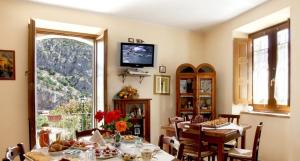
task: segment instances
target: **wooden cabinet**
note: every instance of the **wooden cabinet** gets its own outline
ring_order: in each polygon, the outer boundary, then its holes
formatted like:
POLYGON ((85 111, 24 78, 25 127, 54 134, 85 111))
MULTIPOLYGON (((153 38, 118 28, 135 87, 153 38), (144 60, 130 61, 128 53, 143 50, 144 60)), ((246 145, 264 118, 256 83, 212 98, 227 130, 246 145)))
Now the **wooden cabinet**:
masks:
POLYGON ((177 68, 176 75, 176 103, 177 107, 176 112, 177 116, 181 116, 183 117, 188 116, 190 119, 194 115, 200 114, 204 116, 204 118, 208 120, 210 119, 214 119, 216 115, 216 87, 215 89, 216 83, 216 73, 214 68, 209 64, 201 64, 196 68, 190 64, 182 64, 177 68))
POLYGON ((126 131, 126 134, 130 134, 142 137, 147 141, 150 142, 150 100, 152 99, 113 99, 114 105, 114 109, 116 109, 120 110, 122 114, 125 114, 130 117, 130 121, 133 125, 130 129, 126 131))

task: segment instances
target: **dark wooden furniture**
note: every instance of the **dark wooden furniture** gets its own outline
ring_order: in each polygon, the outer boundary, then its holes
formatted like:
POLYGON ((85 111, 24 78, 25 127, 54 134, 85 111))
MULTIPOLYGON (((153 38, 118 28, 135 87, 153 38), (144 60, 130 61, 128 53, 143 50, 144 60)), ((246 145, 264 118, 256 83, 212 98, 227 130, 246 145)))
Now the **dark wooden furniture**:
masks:
MULTIPOLYGON (((203 140, 208 142, 209 143, 216 144, 218 147, 218 161, 223 161, 224 159, 223 152, 224 154, 224 143, 229 142, 227 141, 233 140, 239 137, 242 137, 241 141, 242 143, 242 148, 245 148, 246 133, 247 129, 249 129, 252 127, 249 125, 239 125, 243 127, 243 134, 240 134, 238 130, 228 129, 211 129, 209 130, 203 129, 203 140)), ((169 136, 174 136, 175 134, 175 128, 169 125, 165 125, 161 126, 161 129, 166 131, 166 135, 169 136)))
POLYGON ((181 117, 180 117, 174 116, 176 117, 172 117, 168 118, 169 124, 174 124, 176 122, 181 121, 179 122, 185 121, 185 118, 181 117))
POLYGON ((183 126, 180 128, 179 129, 176 123, 175 128, 178 136, 178 140, 184 145, 184 156, 186 156, 189 158, 187 159, 192 158, 196 160, 202 161, 203 159, 207 157, 210 161, 210 157, 214 158, 213 159, 213 161, 215 160, 215 151, 210 149, 207 143, 205 142, 203 142, 203 135, 202 126, 192 126, 192 125, 188 127, 183 126))
MULTIPOLYGON (((227 118, 228 122, 233 123, 237 123, 235 124, 239 125, 240 115, 232 114, 219 114, 218 116, 223 118, 227 118)), ((225 147, 229 148, 233 148, 238 146, 238 139, 234 140, 232 140, 226 143, 225 142, 225 147)))
POLYGON ((189 116, 189 118, 199 114, 203 115, 205 120, 214 119, 216 116, 216 74, 215 70, 213 66, 205 63, 206 64, 201 64, 196 68, 190 64, 183 64, 178 67, 176 73, 176 115, 183 117, 189 116))
POLYGON ((93 132, 96 130, 97 130, 102 134, 106 134, 104 133, 108 134, 112 134, 112 132, 107 130, 95 128, 93 129, 92 129, 81 131, 76 130, 75 133, 77 141, 78 140, 82 137, 92 136, 93 132))
POLYGON ((199 114, 194 116, 193 117, 191 120, 191 122, 192 124, 204 122, 205 119, 204 119, 203 115, 199 114))
POLYGON ((258 161, 258 154, 260 141, 261 133, 263 125, 263 124, 261 121, 260 124, 257 126, 254 140, 252 152, 251 150, 243 149, 234 148, 228 152, 228 156, 230 159, 230 161, 234 161, 232 160, 235 159, 246 161, 258 161), (242 152, 244 153, 241 153, 242 152))
POLYGON ((129 121, 133 124, 132 128, 126 131, 126 134, 130 134, 142 137, 147 141, 150 142, 150 100, 152 99, 143 99, 139 98, 141 99, 113 99, 114 105, 114 109, 120 110, 122 114, 125 114, 131 118, 129 121))
POLYGON ((7 148, 7 150, 5 154, 5 158, 1 159, 4 161, 12 161, 18 156, 19 156, 19 160, 22 161, 26 160, 25 159, 24 154, 25 153, 23 144, 22 143, 18 143, 20 144, 17 144, 17 146, 10 148, 11 147, 7 148))
POLYGON ((238 125, 239 125, 240 115, 234 114, 219 114, 218 117, 227 118, 228 120, 228 122, 235 123, 238 125))
POLYGON ((177 154, 176 155, 176 159, 181 160, 182 160, 183 157, 183 153, 184 145, 182 144, 177 140, 173 137, 170 137, 162 135, 159 138, 159 140, 158 144, 161 150, 162 149, 163 151, 163 145, 165 145, 169 146, 169 150, 168 153, 172 155, 174 154, 174 149, 175 149, 177 154))

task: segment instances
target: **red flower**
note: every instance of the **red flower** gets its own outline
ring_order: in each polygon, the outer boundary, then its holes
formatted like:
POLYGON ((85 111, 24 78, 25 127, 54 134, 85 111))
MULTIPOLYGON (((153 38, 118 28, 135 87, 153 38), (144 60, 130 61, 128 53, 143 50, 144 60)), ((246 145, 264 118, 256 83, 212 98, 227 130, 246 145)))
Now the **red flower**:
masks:
POLYGON ((121 115, 120 112, 121 114, 120 110, 116 110, 112 111, 113 113, 113 121, 119 121, 121 115))
POLYGON ((100 110, 96 112, 95 119, 99 122, 103 119, 104 115, 104 114, 105 113, 100 110))
POLYGON ((110 124, 114 119, 114 112, 112 111, 110 112, 106 112, 105 115, 105 122, 106 124, 110 124))

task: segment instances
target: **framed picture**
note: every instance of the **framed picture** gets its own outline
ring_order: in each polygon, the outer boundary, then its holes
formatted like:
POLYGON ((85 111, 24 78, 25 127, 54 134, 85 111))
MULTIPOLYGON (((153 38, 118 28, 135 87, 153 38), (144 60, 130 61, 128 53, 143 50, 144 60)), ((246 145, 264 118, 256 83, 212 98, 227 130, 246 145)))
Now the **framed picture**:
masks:
POLYGON ((140 135, 140 128, 138 127, 139 128, 134 128, 134 135, 140 135))
POLYGON ((128 42, 134 43, 134 38, 128 38, 128 42))
POLYGON ((159 66, 159 72, 162 73, 166 73, 166 66, 159 66))
POLYGON ((170 95, 170 76, 166 75, 154 75, 154 94, 159 94, 170 95))
POLYGON ((0 50, 0 80, 15 80, 15 51, 11 50, 0 50))

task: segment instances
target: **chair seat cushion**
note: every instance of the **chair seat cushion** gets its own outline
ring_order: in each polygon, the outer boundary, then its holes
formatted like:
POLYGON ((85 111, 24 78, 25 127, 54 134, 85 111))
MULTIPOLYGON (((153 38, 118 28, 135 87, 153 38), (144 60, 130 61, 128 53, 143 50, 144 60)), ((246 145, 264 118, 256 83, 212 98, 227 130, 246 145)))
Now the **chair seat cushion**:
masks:
POLYGON ((226 147, 236 147, 237 143, 237 141, 236 140, 232 140, 227 142, 223 145, 226 147))
MULTIPOLYGON (((197 152, 193 150, 188 149, 184 149, 184 153, 182 153, 186 156, 189 156, 197 158, 198 156, 198 152, 197 152)), ((210 151, 203 151, 205 152, 201 152, 201 158, 208 157, 208 156, 212 156, 214 153, 210 151)))
POLYGON ((241 158, 248 159, 252 158, 252 150, 244 149, 234 148, 228 151, 228 156, 230 157, 241 158))

